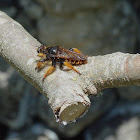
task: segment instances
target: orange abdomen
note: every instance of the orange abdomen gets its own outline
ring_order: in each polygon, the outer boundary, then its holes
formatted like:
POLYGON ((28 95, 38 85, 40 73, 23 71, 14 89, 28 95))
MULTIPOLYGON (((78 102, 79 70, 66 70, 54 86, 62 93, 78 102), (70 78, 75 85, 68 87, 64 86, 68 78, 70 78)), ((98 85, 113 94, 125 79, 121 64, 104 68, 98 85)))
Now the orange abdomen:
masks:
POLYGON ((87 60, 73 60, 67 59, 68 62, 73 65, 80 65, 88 63, 87 62, 87 60))

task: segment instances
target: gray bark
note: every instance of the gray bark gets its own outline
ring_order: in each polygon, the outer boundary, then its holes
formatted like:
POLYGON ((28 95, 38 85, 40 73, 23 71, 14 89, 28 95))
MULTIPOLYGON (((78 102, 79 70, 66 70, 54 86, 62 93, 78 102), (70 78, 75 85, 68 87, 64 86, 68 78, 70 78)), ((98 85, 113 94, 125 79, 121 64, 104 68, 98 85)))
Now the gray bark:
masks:
POLYGON ((42 93, 49 99, 49 103, 53 110, 56 117, 57 121, 65 123, 72 121, 79 117, 87 111, 90 105, 90 101, 88 97, 89 94, 96 94, 103 89, 117 87, 133 85, 140 85, 140 54, 125 54, 120 52, 107 55, 104 56, 88 57, 88 63, 84 65, 78 66, 76 68, 83 75, 78 75, 74 71, 60 70, 58 66, 55 71, 55 72, 47 77, 43 83, 42 80, 44 74, 48 66, 44 69, 39 72, 35 71, 36 61, 40 58, 38 58, 36 50, 36 46, 40 46, 40 43, 34 38, 18 23, 9 17, 4 13, 0 11, 0 55, 7 60, 7 62, 14 66, 17 71, 20 72, 23 77, 42 93))

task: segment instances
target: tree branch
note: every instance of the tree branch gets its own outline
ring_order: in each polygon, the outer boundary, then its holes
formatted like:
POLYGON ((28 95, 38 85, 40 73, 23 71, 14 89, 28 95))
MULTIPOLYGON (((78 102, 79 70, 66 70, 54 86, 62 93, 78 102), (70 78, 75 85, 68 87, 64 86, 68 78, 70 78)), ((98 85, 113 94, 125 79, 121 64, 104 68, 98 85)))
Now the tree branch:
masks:
POLYGON ((38 60, 37 54, 35 46, 40 46, 40 43, 30 35, 25 30, 21 25, 9 17, 4 13, 0 11, 0 55, 6 59, 10 64, 14 66, 17 71, 21 73, 22 76, 42 93, 49 99, 49 103, 53 110, 57 121, 65 123, 72 121, 79 117, 87 111, 90 105, 90 101, 87 94, 96 94, 103 89, 108 88, 124 86, 135 85, 140 85, 140 54, 132 54, 116 53, 103 56, 89 57, 86 65, 77 66, 76 68, 83 74, 79 76, 76 72, 71 71, 61 70, 58 67, 55 72, 46 78, 44 84, 42 81, 43 76, 45 71, 47 67, 39 72, 35 71, 36 64, 36 60, 38 60))

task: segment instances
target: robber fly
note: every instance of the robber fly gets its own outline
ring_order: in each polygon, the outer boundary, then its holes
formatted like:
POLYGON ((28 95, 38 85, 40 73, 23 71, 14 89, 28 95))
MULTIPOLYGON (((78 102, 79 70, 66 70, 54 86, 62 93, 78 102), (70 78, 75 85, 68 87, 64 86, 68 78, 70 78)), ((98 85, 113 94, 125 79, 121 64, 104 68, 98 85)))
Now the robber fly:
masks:
POLYGON ((78 49, 75 48, 65 49, 61 46, 46 46, 42 44, 41 46, 37 48, 38 56, 42 58, 38 60, 37 59, 37 64, 35 69, 39 70, 43 68, 41 67, 44 67, 46 63, 46 61, 52 61, 52 65, 46 72, 43 78, 43 82, 46 77, 54 72, 56 65, 57 64, 59 64, 61 69, 63 68, 63 64, 64 65, 68 67, 76 72, 80 75, 82 74, 72 66, 76 65, 80 65, 88 63, 87 62, 87 57, 81 53, 78 49))

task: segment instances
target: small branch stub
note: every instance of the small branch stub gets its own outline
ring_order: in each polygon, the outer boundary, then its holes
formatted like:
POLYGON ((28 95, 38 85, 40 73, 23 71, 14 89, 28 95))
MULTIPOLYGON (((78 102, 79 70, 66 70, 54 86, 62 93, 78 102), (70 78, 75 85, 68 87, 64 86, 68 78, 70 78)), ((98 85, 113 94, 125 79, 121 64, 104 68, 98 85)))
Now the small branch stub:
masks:
POLYGON ((55 116, 57 121, 60 122, 64 123, 65 121, 65 123, 72 122, 76 121, 76 119, 86 113, 88 109, 90 104, 89 102, 85 105, 84 103, 78 102, 80 103, 72 104, 73 105, 66 104, 62 106, 58 114, 57 115, 57 112, 55 116))

